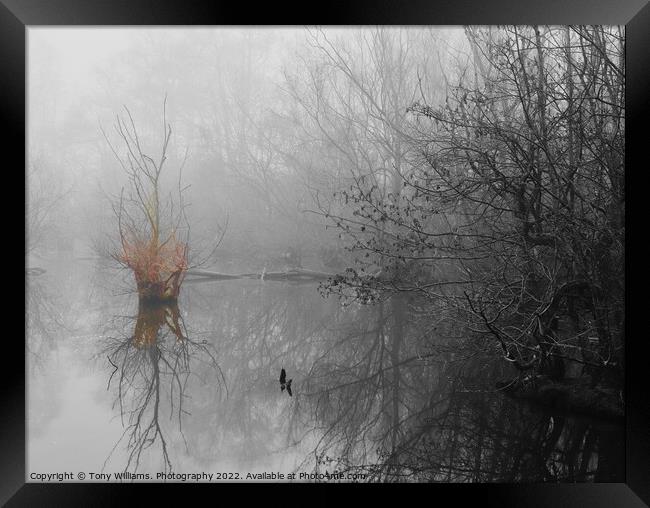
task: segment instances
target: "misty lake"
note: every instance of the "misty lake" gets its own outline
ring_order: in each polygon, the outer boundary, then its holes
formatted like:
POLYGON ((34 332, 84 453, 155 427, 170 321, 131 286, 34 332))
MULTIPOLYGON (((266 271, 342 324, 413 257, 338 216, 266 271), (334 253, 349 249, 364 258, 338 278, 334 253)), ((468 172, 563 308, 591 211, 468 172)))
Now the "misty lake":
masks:
POLYGON ((511 374, 503 363, 459 346, 463 337, 438 336, 438 322, 412 297, 397 297, 372 305, 342 305, 338 298, 320 296, 317 283, 240 280, 196 283, 186 280, 177 306, 139 310, 137 296, 129 291, 131 275, 90 259, 64 262, 38 262, 47 272, 27 279, 27 473, 77 472, 110 474, 109 481, 117 481, 115 473, 128 473, 160 481, 159 473, 207 473, 244 481, 248 474, 296 474, 295 481, 318 478, 322 481, 439 481, 443 482, 584 481, 619 482, 624 478, 624 436, 622 427, 565 414, 552 414, 506 397, 493 387, 511 374), (280 388, 279 377, 282 367, 292 381, 292 396, 280 388), (325 475, 342 474, 332 480, 325 475))

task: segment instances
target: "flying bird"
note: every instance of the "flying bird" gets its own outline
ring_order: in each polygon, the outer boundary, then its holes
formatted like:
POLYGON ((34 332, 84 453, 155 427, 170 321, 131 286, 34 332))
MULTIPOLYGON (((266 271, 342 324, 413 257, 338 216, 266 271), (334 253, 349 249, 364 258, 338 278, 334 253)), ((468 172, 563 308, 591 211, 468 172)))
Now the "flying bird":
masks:
POLYGON ((286 372, 284 368, 281 369, 280 379, 279 379, 281 387, 281 391, 287 390, 289 396, 293 396, 292 395, 291 387, 292 379, 289 379, 287 383, 286 378, 286 372))

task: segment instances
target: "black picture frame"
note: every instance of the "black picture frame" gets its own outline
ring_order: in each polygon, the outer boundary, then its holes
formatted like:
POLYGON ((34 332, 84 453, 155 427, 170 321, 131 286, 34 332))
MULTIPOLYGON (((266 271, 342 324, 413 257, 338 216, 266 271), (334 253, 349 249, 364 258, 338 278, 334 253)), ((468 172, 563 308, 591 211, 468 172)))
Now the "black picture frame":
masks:
MULTIPOLYGON (((260 5, 230 3, 211 1, 129 0, 0 0, 0 114, 5 132, 1 138, 5 146, 5 186, 11 175, 24 183, 19 168, 25 166, 25 109, 26 31, 28 27, 42 25, 199 25, 390 24, 432 25, 493 24, 626 24, 626 204, 635 196, 642 199, 642 172, 646 169, 644 149, 647 142, 645 127, 650 111, 650 4, 645 0, 488 0, 407 1, 371 0, 348 2, 339 1, 314 5, 270 2, 260 5)), ((635 252, 631 247, 632 233, 641 238, 645 232, 633 226, 633 214, 626 210, 626 350, 626 482, 617 484, 519 484, 471 485, 445 484, 411 485, 398 489, 399 495, 410 496, 412 487, 428 502, 453 499, 454 505, 514 507, 639 507, 650 505, 650 402, 647 390, 648 341, 642 331, 642 297, 633 297, 633 287, 643 283, 627 276, 645 271, 642 264, 634 262, 635 252)), ((4 350, 7 369, 0 385, 0 502, 9 506, 29 506, 114 505, 131 498, 133 490, 152 492, 152 485, 51 484, 25 483, 25 388, 24 343, 6 331, 4 350)), ((6 233, 15 239, 20 234, 18 221, 6 233)), ((5 217, 15 217, 15 205, 6 205, 5 217)), ((231 486, 243 494, 249 485, 239 484, 231 486)), ((156 493, 167 497, 170 489, 157 487, 156 493)), ((341 487, 350 494, 352 487, 324 486, 340 492, 341 487)), ((357 486, 363 495, 370 490, 368 485, 357 486)), ((296 485, 289 488, 312 489, 314 485, 296 485)), ((9 315, 19 316, 19 310, 8 309, 9 315)), ((383 496, 385 485, 374 486, 383 496)), ((20 298, 14 298, 14 305, 19 306, 20 298)), ((17 274, 21 270, 8 268, 17 274)))

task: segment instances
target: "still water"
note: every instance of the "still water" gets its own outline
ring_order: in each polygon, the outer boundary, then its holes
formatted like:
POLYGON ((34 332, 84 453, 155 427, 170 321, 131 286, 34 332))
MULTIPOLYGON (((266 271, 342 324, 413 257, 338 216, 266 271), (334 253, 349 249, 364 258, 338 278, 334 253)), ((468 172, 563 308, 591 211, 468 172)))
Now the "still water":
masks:
POLYGON ((249 280, 185 283, 177 306, 153 309, 139 308, 137 297, 130 292, 130 276, 93 260, 38 264, 48 271, 27 281, 27 475, 63 472, 110 475, 100 481, 121 481, 114 474, 125 472, 160 481, 160 474, 213 473, 213 478, 250 479, 249 474, 295 474, 295 481, 317 478, 323 481, 424 481, 461 482, 624 481, 624 444, 622 427, 563 414, 552 414, 509 399, 494 389, 496 381, 512 375, 497 358, 486 358, 418 302, 401 296, 372 306, 350 305, 319 295, 317 284, 249 280), (283 367, 292 381, 292 396, 280 389, 279 376, 283 367))

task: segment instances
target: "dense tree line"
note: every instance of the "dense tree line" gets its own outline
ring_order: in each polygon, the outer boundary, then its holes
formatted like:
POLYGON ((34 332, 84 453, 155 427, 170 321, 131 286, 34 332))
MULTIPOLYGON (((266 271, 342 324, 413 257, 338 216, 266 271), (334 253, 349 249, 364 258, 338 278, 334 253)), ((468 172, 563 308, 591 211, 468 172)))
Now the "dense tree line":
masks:
POLYGON ((457 324, 482 347, 494 349, 522 372, 542 372, 556 378, 588 372, 595 381, 620 382, 624 336, 624 33, 621 27, 583 26, 505 26, 452 28, 364 28, 257 31, 236 30, 152 31, 133 39, 96 74, 96 89, 88 87, 66 101, 61 77, 51 79, 53 89, 41 94, 35 80, 33 103, 52 112, 53 125, 31 122, 30 151, 48 153, 48 166, 77 174, 77 189, 61 213, 77 218, 90 216, 103 229, 111 217, 101 193, 117 195, 124 182, 115 177, 115 160, 97 128, 97 118, 107 119, 128 102, 143 140, 160 134, 160 100, 168 94, 167 116, 177 142, 167 153, 169 167, 179 167, 188 155, 182 178, 189 185, 187 217, 193 232, 192 250, 227 231, 213 261, 226 264, 234 260, 251 270, 285 264, 289 258, 311 269, 316 261, 340 273, 320 289, 368 303, 404 291, 428 301, 432 314, 457 324), (86 175, 94 167, 98 172, 98 184, 86 175))
MULTIPOLYGON (((561 379, 568 369, 582 369, 593 376, 595 384, 606 373, 610 381, 621 383, 624 323, 624 36, 620 28, 592 27, 507 27, 464 29, 472 57, 452 75, 445 75, 446 98, 430 104, 424 95, 401 110, 409 114, 404 126, 386 125, 402 152, 390 152, 391 179, 378 180, 376 172, 357 173, 348 187, 338 192, 341 202, 348 205, 341 214, 327 212, 360 259, 360 266, 333 280, 328 289, 368 300, 393 291, 418 292, 468 323, 469 332, 488 339, 521 371, 533 370, 561 379)), ((360 81, 350 70, 350 82, 360 81)))

